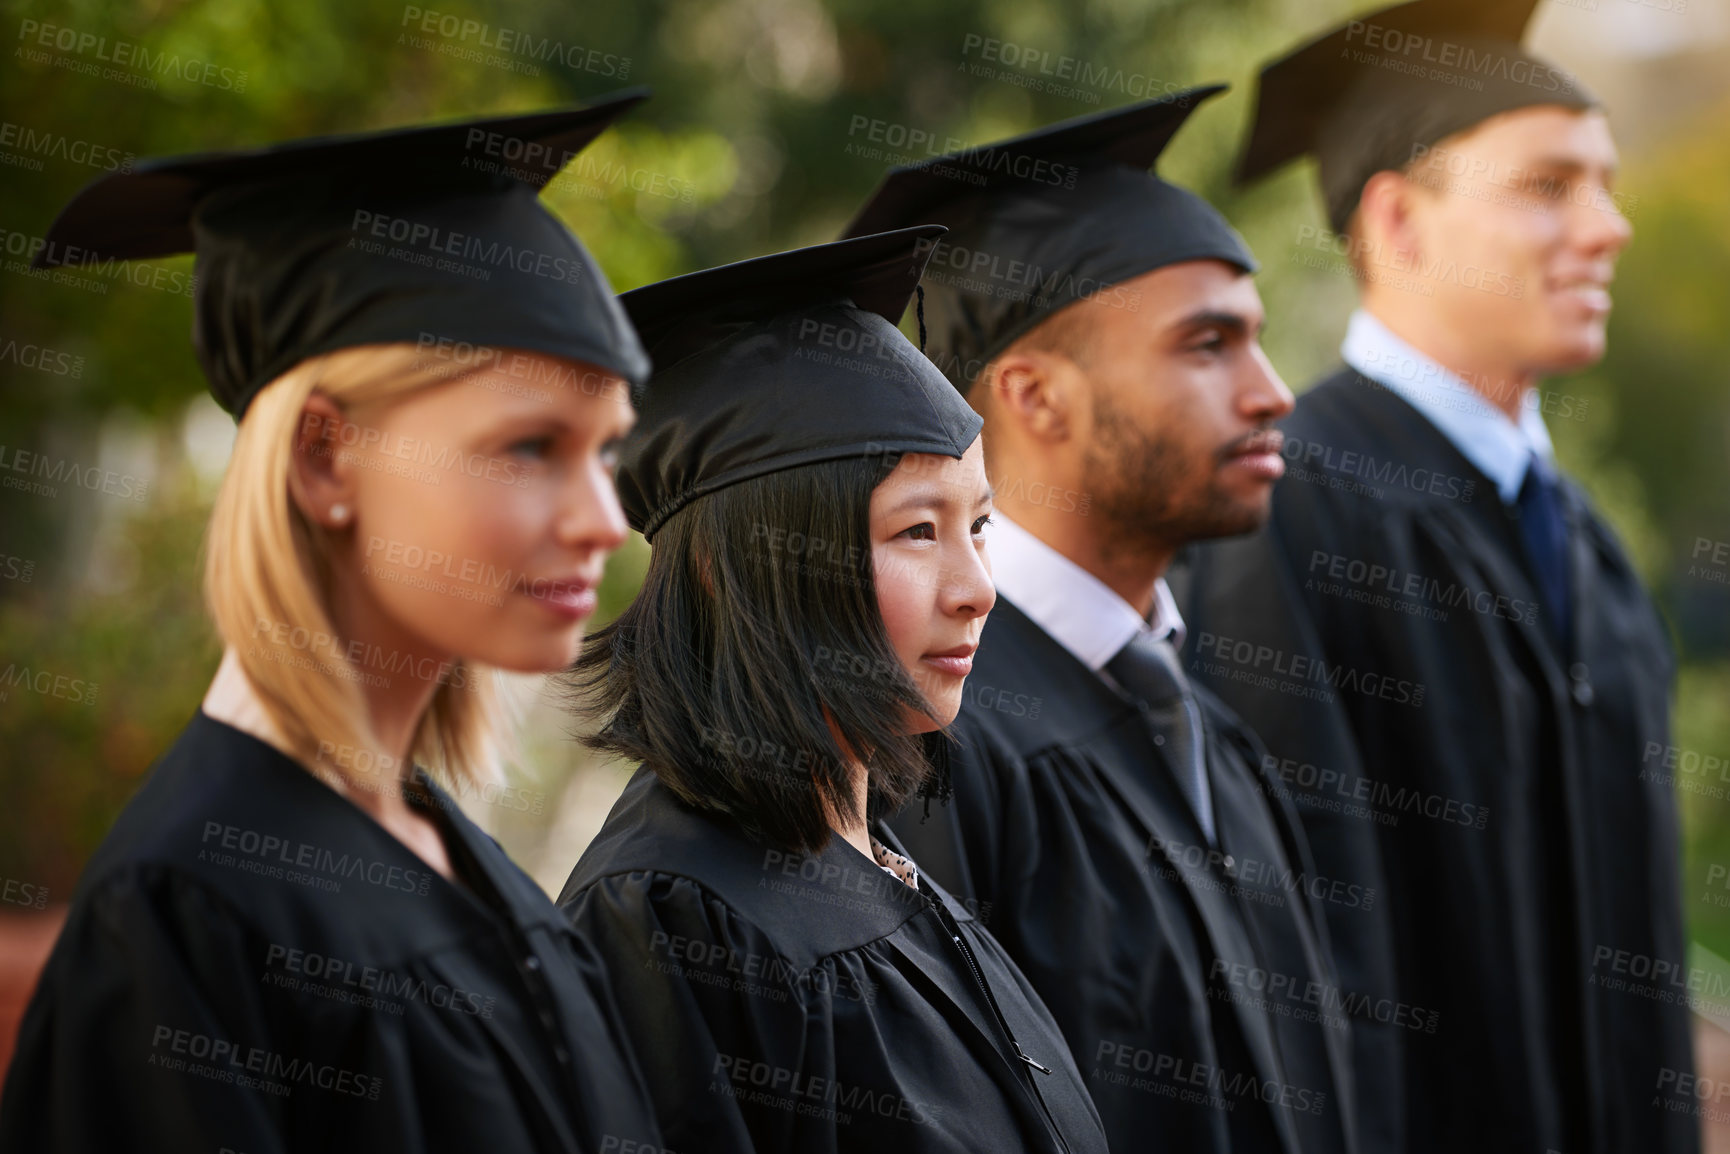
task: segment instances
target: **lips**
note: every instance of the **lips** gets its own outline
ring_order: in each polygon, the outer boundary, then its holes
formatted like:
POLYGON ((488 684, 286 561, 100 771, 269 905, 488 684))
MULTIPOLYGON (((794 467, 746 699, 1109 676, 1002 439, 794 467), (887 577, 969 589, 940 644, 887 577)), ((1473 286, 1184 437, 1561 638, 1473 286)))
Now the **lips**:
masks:
POLYGON ((1250 434, 1229 446, 1227 450, 1228 458, 1246 456, 1271 454, 1277 456, 1283 447, 1284 437, 1282 432, 1276 429, 1263 429, 1250 434))
POLYGON ((1612 301, 1607 280, 1581 278, 1564 281, 1553 281, 1549 289, 1553 293, 1569 295, 1594 312, 1608 313, 1611 309, 1612 301))
POLYGON ((977 647, 974 643, 965 643, 937 653, 929 653, 922 656, 921 661, 940 672, 956 676, 965 676, 971 672, 973 655, 977 647))
POLYGON ((555 578, 526 579, 518 585, 518 590, 556 615, 568 619, 582 619, 592 614, 597 606, 596 579, 585 575, 575 575, 555 578))
POLYGON ((1239 439, 1227 447, 1223 454, 1224 465, 1248 472, 1264 480, 1276 480, 1284 475, 1285 463, 1281 455, 1284 439, 1283 434, 1277 429, 1262 429, 1239 439))

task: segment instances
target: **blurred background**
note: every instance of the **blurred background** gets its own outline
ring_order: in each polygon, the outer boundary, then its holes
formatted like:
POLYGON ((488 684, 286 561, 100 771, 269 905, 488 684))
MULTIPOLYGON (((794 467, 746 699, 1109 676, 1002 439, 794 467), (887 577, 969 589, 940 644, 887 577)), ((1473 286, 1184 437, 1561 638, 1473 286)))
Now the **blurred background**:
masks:
MULTIPOLYGON (((951 0, 941 5, 868 0, 689 0, 595 3, 357 0, 69 0, 6 6, 0 84, 0 458, 0 1062, 31 974, 86 860, 153 761, 195 711, 220 655, 198 599, 203 527, 232 443, 233 424, 207 397, 189 347, 191 257, 37 275, 27 265, 59 206, 85 183, 138 158, 579 102, 633 84, 651 85, 655 98, 598 141, 545 195, 622 290, 697 268, 832 238, 890 166, 1219 78, 1234 90, 1199 110, 1162 161, 1161 172, 1219 203, 1260 255, 1272 360, 1299 390, 1333 362, 1354 293, 1344 257, 1314 258, 1322 215, 1307 164, 1239 195, 1228 186, 1257 62, 1339 20, 1383 5, 1321 0, 951 0)), ((1730 1025, 1730 841, 1730 108, 1730 0, 1542 0, 1529 42, 1606 97, 1624 161, 1619 188, 1636 237, 1620 265, 1608 358, 1591 372, 1547 382, 1557 450, 1617 526, 1665 612, 1682 665, 1674 749, 1648 764, 1675 777, 1686 819, 1685 893, 1699 967, 1716 976, 1730 1025)), ((591 759, 570 739, 575 725, 533 679, 520 680, 529 741, 504 794, 475 794, 467 807, 549 891, 556 893, 631 769, 591 759)), ((609 567, 603 616, 632 596, 647 554, 637 539, 609 567)))

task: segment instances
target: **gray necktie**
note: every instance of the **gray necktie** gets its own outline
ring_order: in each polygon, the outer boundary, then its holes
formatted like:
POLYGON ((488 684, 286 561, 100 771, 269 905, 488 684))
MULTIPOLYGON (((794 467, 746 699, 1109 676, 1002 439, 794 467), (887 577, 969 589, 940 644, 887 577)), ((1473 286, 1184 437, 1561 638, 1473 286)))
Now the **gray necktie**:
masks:
POLYGON ((1135 637, 1106 664, 1105 671, 1130 695, 1144 703, 1155 742, 1164 750, 1174 770, 1177 782, 1210 844, 1215 842, 1214 812, 1206 772, 1202 726, 1198 708, 1175 649, 1168 639, 1143 632, 1135 637))

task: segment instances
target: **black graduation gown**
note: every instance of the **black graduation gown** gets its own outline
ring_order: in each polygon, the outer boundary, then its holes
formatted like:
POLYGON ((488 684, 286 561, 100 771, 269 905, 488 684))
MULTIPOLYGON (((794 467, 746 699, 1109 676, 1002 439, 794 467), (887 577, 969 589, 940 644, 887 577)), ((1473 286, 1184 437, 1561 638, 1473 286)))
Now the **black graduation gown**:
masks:
POLYGON ((435 786, 423 803, 440 820, 454 866, 474 891, 447 882, 364 813, 273 747, 200 712, 156 766, 85 870, 63 930, 25 1016, 0 1107, 0 1150, 76 1154, 133 1150, 260 1154, 313 1151, 536 1152, 656 1151, 661 1145, 618 1016, 597 994, 597 961, 538 887, 435 786))
POLYGON ((1684 978, 1655 990, 1626 976, 1663 962, 1686 975, 1676 807, 1663 762, 1673 665, 1663 626, 1612 533, 1570 481, 1563 496, 1571 531, 1573 619, 1559 642, 1546 624, 1514 520, 1492 484, 1418 410, 1348 368, 1306 393, 1284 424, 1292 470, 1276 489, 1269 529, 1195 549, 1175 587, 1191 629, 1185 667, 1213 684, 1269 745, 1277 787, 1294 797, 1320 868, 1382 892, 1374 920, 1329 907, 1334 948, 1347 986, 1436 1013, 1434 1033, 1376 1019, 1362 1022, 1358 1069, 1365 1134, 1382 1150, 1690 1151, 1698 1148, 1692 1102, 1663 1097, 1665 1069, 1682 1078, 1693 1068, 1684 978))
MULTIPOLYGON (((1315 894, 1328 891, 1311 866, 1294 816, 1257 787, 1258 747, 1211 695, 1199 691, 1220 848, 1213 854, 1137 706, 1093 672, 1002 597, 981 635, 951 757, 955 794, 946 807, 911 805, 893 823, 915 858, 977 911, 1051 1008, 1088 1083, 1115 1151, 1350 1151, 1349 1028, 1328 1001, 1336 989, 1315 894)), ((1341 895, 1338 899, 1373 902, 1373 894, 1341 895)))
MULTIPOLYGON (((988 932, 937 886, 923 879, 916 893, 837 836, 816 856, 789 855, 754 844, 735 824, 682 804, 647 768, 639 770, 574 870, 559 902, 603 959, 620 1008, 634 1035, 655 1040, 639 1049, 667 1146, 680 1152, 751 1150, 772 1154, 1060 1151, 1101 1154, 1107 1149, 1097 1115, 1048 1011, 988 932)), ((877 837, 895 850, 893 835, 879 827, 877 837)))

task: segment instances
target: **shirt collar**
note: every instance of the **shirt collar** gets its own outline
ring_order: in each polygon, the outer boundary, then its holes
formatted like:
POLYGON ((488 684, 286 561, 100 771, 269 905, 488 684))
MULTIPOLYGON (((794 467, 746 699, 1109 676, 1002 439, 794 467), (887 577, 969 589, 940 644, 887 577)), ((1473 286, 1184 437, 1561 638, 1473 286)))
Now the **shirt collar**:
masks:
POLYGON ((1530 387, 1523 396, 1517 425, 1459 377, 1401 339, 1371 314, 1361 309, 1354 311, 1340 351, 1348 366, 1404 399, 1429 420, 1466 457, 1494 483, 1504 503, 1515 502, 1534 452, 1546 463, 1553 461, 1553 446, 1538 407, 1539 394, 1530 387))
POLYGON ((1145 619, 1127 602, 1103 582, 998 511, 987 531, 987 546, 997 590, 1082 663, 1097 672, 1143 630, 1156 638, 1169 636, 1175 648, 1181 649, 1187 630, 1165 579, 1157 580, 1151 618, 1145 619))

